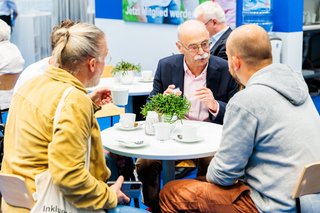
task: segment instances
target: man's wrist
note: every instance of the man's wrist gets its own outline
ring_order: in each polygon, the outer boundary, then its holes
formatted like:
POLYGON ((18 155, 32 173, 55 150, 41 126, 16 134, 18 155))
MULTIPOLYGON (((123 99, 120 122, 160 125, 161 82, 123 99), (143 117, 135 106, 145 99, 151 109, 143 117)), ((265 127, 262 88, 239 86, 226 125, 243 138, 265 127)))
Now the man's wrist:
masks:
POLYGON ((219 108, 219 104, 215 99, 214 101, 213 105, 214 104, 213 108, 208 109, 212 112, 210 113, 217 113, 217 112, 219 108))

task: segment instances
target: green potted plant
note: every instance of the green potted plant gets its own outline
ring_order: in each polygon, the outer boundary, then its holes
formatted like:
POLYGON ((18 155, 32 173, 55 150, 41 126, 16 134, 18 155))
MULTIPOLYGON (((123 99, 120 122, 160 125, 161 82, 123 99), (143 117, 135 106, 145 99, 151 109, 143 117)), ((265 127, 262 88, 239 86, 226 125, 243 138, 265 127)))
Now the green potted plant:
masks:
POLYGON ((139 64, 133 64, 129 62, 122 60, 119 62, 118 62, 111 72, 114 78, 124 84, 130 84, 133 82, 135 74, 135 72, 140 72, 141 70, 141 65, 139 64))
POLYGON ((147 116, 147 112, 150 111, 154 111, 158 113, 159 119, 165 122, 169 122, 172 123, 176 121, 177 120, 181 120, 185 118, 185 116, 189 111, 191 105, 189 101, 185 97, 181 96, 178 96, 174 94, 167 94, 165 95, 160 93, 152 97, 149 102, 146 103, 141 109, 141 114, 145 117, 147 116))

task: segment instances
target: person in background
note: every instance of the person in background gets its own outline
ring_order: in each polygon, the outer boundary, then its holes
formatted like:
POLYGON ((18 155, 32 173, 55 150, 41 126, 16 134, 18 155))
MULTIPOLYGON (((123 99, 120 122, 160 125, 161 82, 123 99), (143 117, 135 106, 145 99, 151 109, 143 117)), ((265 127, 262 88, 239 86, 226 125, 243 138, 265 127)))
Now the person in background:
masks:
MULTIPOLYGON (((22 56, 20 51, 16 45, 10 42, 11 33, 11 29, 4 21, 0 20, 0 78, 5 77, 15 79, 11 82, 17 81, 16 80, 22 71, 24 66, 24 60, 22 56)), ((0 90, 0 106, 2 110, 9 108, 13 92, 13 89, 7 90, 0 90)), ((0 88, 2 83, 5 82, 0 82, 0 88)))
MULTIPOLYGON (((88 97, 86 87, 97 86, 104 67, 104 60, 108 53, 107 43, 104 33, 94 25, 83 23, 79 23, 67 28, 62 28, 56 31, 59 36, 52 54, 52 64, 44 74, 25 83, 14 95, 6 126, 4 154, 1 171, 3 173, 20 175, 26 179, 26 183, 30 192, 35 193, 35 176, 49 169, 54 183, 61 189, 63 196, 77 208, 86 209, 113 209, 119 204, 129 202, 129 198, 120 190, 124 177, 119 177, 115 184, 109 187, 105 182, 110 177, 110 171, 106 165, 103 152, 99 127, 94 114, 100 104, 111 102, 110 90, 106 89, 88 97), (60 113, 60 118, 54 128, 53 123, 55 112, 62 95, 66 88, 74 87, 66 97, 60 113), (85 167, 85 158, 87 151, 88 138, 91 138, 90 167, 89 172, 85 167)), ((2 212, 28 212, 27 210, 11 206, 2 199, 2 212)))
POLYGON ((211 1, 219 3, 223 9, 226 17, 226 21, 227 25, 231 27, 231 29, 235 29, 236 27, 236 0, 213 0, 211 1))
POLYGON ((231 75, 244 85, 245 89, 237 93, 228 103, 225 116, 222 137, 219 149, 210 163, 206 177, 207 181, 191 180, 179 180, 168 183, 160 193, 160 204, 162 212, 182 212, 186 211, 199 212, 256 212, 296 212, 295 202, 291 196, 300 174, 305 165, 320 161, 319 149, 320 151, 320 118, 309 94, 307 86, 300 71, 295 71, 287 65, 281 64, 272 64, 271 44, 267 32, 262 28, 256 25, 243 25, 232 32, 227 41, 227 51, 229 68, 231 75))
POLYGON ((0 0, 0 19, 6 22, 11 28, 12 30, 14 20, 17 18, 18 14, 17 8, 15 2, 12 0, 0 0))
MULTIPOLYGON (((210 38, 205 26, 202 22, 195 20, 189 20, 178 26, 178 41, 175 43, 181 54, 174 55, 164 58, 159 61, 154 80, 152 89, 149 98, 159 93, 170 94, 175 88, 179 88, 180 92, 176 95, 184 95, 191 103, 190 112, 186 115, 186 119, 212 122, 222 124, 226 105, 230 98, 237 92, 238 88, 237 84, 232 78, 228 70, 227 61, 223 59, 209 54, 210 48, 210 38)), ((143 184, 144 203, 152 208, 152 212, 159 212, 158 206, 160 186, 161 161, 157 160, 138 159, 136 163, 136 169, 139 178, 143 184)), ((198 176, 204 176, 211 157, 198 159, 198 176)))
POLYGON ((226 19, 225 14, 223 10, 220 5, 216 2, 206 1, 195 8, 193 15, 198 20, 204 23, 210 35, 211 41, 212 43, 210 47, 210 52, 211 54, 222 58, 227 60, 226 47, 225 47, 227 39, 230 34, 232 30, 226 23, 226 19))

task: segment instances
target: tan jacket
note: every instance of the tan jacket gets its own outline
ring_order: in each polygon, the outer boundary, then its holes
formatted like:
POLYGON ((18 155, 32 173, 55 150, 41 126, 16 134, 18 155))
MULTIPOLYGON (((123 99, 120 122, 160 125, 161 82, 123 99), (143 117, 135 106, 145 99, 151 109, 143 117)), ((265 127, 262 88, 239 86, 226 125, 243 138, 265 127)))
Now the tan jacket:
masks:
POLYGON ((106 167, 101 140, 100 131, 94 112, 97 108, 88 96, 86 90, 81 83, 73 75, 59 68, 50 67, 48 71, 42 76, 38 77, 23 85, 14 96, 11 105, 7 122, 5 138, 4 158, 3 162, 2 171, 4 173, 16 174, 25 177, 30 191, 35 193, 35 184, 34 179, 36 175, 49 169, 55 184, 59 186, 65 197, 74 204, 77 208, 91 208, 95 209, 110 208, 114 208, 117 204, 117 198, 115 193, 111 192, 105 182, 110 175, 110 170, 106 167), (57 105, 65 89, 71 86, 75 87, 66 98, 60 115, 60 119, 52 137, 53 120, 57 105), (91 134, 92 141, 90 159, 90 173, 85 169, 84 165, 88 139, 91 134))

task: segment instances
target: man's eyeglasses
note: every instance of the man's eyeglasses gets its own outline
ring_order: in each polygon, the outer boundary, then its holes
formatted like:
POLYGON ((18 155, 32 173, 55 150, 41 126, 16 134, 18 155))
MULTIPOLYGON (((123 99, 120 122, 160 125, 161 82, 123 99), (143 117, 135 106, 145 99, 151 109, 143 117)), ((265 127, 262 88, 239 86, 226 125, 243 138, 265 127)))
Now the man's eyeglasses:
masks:
POLYGON ((112 57, 110 53, 109 52, 105 59, 105 64, 109 64, 112 60, 112 57))
POLYGON ((207 50, 209 49, 212 42, 208 41, 210 40, 206 40, 204 41, 199 44, 191 44, 187 46, 189 47, 186 47, 183 43, 179 41, 180 44, 186 49, 190 52, 193 53, 198 53, 201 46, 202 51, 203 50, 207 50))
POLYGON ((206 25, 213 19, 209 19, 205 24, 206 25))

